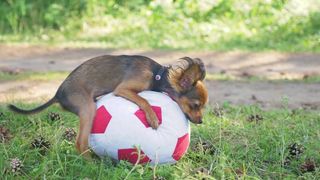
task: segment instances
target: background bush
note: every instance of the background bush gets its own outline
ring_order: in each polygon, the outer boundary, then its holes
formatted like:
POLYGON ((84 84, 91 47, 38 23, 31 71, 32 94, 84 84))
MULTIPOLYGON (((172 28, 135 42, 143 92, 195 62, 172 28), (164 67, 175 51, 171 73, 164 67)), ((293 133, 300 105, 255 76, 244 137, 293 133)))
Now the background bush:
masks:
POLYGON ((0 2, 0 42, 19 42, 23 41, 32 42, 72 42, 89 44, 96 43, 103 46, 117 48, 162 48, 227 50, 238 49, 261 50, 299 51, 320 51, 320 1, 316 0, 216 0, 162 0, 138 0, 127 1, 121 0, 71 0, 67 1, 61 0, 5 0, 0 2))

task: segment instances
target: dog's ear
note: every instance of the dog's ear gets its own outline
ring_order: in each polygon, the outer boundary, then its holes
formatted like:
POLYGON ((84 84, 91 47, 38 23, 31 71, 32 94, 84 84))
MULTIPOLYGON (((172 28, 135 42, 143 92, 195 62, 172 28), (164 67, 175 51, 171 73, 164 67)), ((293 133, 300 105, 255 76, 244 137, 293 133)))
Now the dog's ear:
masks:
POLYGON ((181 58, 181 61, 177 67, 170 74, 171 83, 178 92, 183 92, 188 90, 193 86, 195 86, 196 82, 200 80, 202 81, 205 77, 206 73, 204 64, 203 63, 200 59, 196 58, 193 59, 189 57, 185 57, 181 58))

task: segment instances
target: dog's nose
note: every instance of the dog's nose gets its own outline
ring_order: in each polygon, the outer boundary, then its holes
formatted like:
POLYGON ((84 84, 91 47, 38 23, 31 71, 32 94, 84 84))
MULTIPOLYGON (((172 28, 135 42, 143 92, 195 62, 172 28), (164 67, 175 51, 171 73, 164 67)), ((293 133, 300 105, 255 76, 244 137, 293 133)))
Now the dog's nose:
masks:
POLYGON ((199 124, 202 124, 203 122, 201 118, 199 121, 199 124))

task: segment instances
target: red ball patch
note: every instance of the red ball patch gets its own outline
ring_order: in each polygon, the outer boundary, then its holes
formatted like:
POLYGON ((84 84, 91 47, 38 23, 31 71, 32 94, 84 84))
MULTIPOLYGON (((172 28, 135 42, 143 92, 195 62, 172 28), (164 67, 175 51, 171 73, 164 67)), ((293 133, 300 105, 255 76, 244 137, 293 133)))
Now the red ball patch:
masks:
POLYGON ((190 142, 189 141, 189 135, 188 133, 183 136, 179 138, 178 139, 173 155, 172 154, 173 159, 175 159, 177 161, 182 157, 187 150, 190 142))
POLYGON ((139 158, 139 153, 137 148, 131 148, 127 149, 119 149, 118 152, 118 160, 125 160, 133 164, 135 164, 139 159, 139 162, 137 163, 142 164, 147 163, 151 161, 149 157, 146 155, 144 153, 141 149, 140 152, 140 156, 139 158))
POLYGON ((108 112, 104 106, 102 106, 98 109, 97 109, 95 117, 93 123, 91 131, 91 133, 96 133, 96 134, 100 133, 104 133, 105 132, 108 125, 112 117, 109 112, 108 112))
MULTIPOLYGON (((138 118, 144 125, 147 128, 151 127, 150 126, 148 122, 147 121, 145 112, 141 109, 140 109, 136 111, 135 114, 138 118)), ((162 114, 161 107, 155 106, 151 106, 152 110, 155 112, 159 122, 159 126, 162 122, 162 114)))

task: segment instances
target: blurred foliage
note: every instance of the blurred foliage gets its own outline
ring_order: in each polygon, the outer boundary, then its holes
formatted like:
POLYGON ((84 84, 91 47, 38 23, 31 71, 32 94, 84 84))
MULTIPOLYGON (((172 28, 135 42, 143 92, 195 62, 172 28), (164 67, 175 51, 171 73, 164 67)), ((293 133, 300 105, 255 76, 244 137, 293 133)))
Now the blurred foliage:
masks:
POLYGON ((306 51, 320 51, 320 0, 314 0, 195 0, 133 0, 129 1, 121 0, 71 0, 67 1, 61 0, 2 0, 0 4, 0 42, 36 42, 54 43, 69 42, 87 44, 96 44, 107 47, 118 48, 155 48, 229 50, 235 49, 254 50, 306 51))
POLYGON ((26 0, 4 0, 0 2, 0 26, 0 32, 6 34, 16 33, 37 32, 39 28, 46 29, 51 29, 62 30, 65 25, 71 20, 75 18, 83 15, 87 6, 85 1, 75 1, 53 0, 34 0, 30 1, 26 0))

